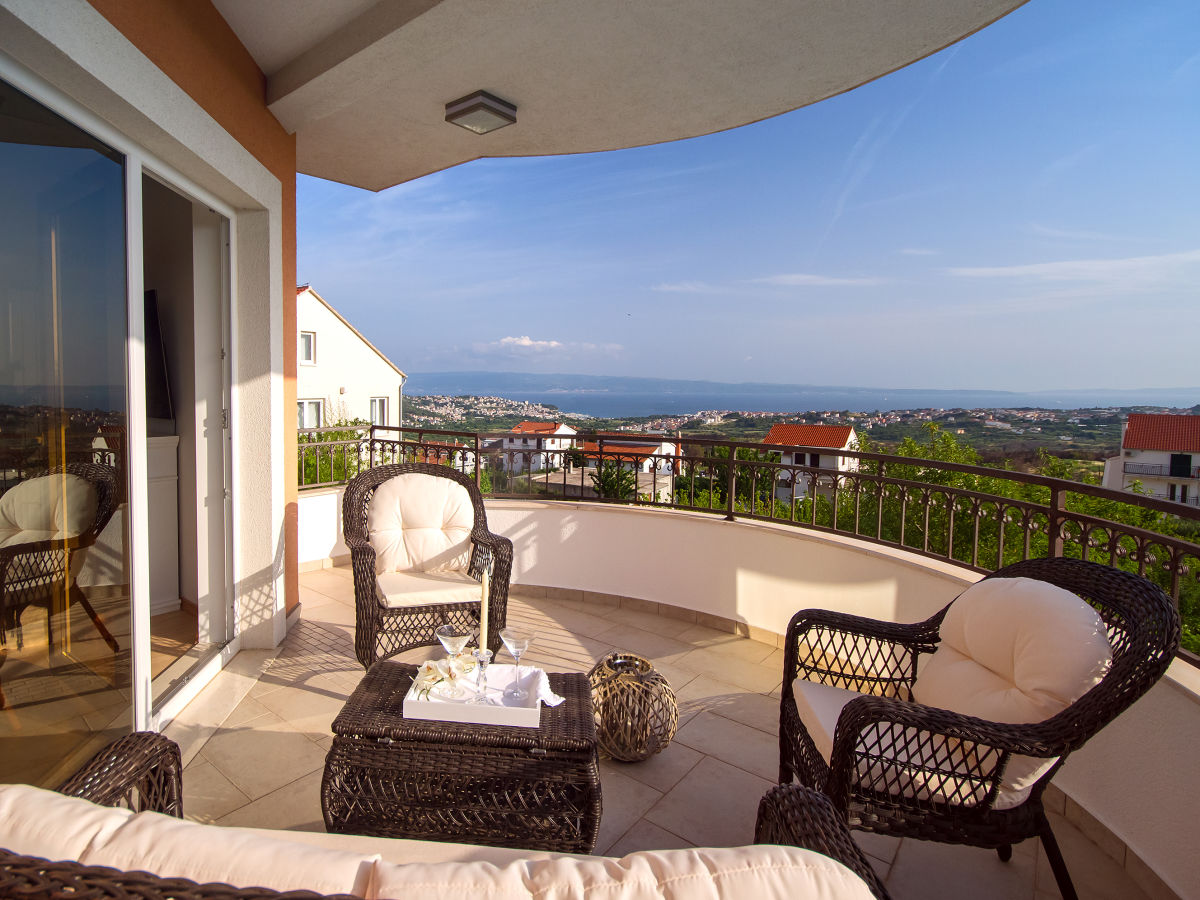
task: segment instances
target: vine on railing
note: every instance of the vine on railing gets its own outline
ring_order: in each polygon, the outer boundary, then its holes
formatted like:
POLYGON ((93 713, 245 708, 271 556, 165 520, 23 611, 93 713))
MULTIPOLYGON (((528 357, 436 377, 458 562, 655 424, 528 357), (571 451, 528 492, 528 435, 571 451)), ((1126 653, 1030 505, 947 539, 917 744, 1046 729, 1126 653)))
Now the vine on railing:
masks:
POLYGON ((1190 662, 1200 650, 1200 510, 1143 494, 1110 491, 1093 484, 974 465, 856 451, 788 447, 697 438, 676 439, 645 435, 579 434, 573 438, 584 450, 517 446, 508 434, 377 428, 307 430, 300 435, 300 486, 340 484, 372 465, 419 460, 447 465, 474 476, 486 496, 619 503, 707 512, 723 516, 785 523, 813 530, 850 535, 986 572, 1028 558, 1068 555, 1134 571, 1155 582, 1177 600, 1184 620, 1184 645, 1190 662), (779 461, 797 452, 819 453, 828 466, 795 465, 779 461))

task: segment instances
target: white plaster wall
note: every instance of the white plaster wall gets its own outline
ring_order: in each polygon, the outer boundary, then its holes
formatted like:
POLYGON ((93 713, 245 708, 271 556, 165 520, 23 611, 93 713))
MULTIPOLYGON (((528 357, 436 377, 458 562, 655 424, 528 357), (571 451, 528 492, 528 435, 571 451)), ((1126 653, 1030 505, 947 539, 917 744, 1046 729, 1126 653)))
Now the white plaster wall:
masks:
POLYGON ((305 290, 297 296, 297 330, 316 332, 316 365, 299 363, 297 367, 297 399, 325 400, 325 425, 341 419, 362 419, 370 422, 370 398, 375 397, 388 397, 388 425, 399 425, 401 378, 397 372, 323 304, 305 290))

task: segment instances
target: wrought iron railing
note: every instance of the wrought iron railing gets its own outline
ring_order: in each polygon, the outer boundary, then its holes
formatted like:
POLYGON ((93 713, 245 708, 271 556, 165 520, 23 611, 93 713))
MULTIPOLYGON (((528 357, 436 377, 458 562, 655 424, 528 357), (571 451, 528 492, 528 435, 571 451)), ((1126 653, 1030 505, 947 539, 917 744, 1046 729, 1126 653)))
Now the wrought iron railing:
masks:
POLYGON ((391 462, 421 460, 444 464, 474 475, 485 495, 496 498, 575 500, 698 511, 726 517, 783 523, 815 531, 849 535, 986 572, 1026 558, 1060 555, 1088 559, 1136 572, 1159 584, 1178 602, 1185 621, 1185 644, 1200 651, 1200 509, 1138 493, 1112 491, 1094 485, 994 468, 872 453, 692 438, 668 438, 638 434, 578 434, 575 449, 505 448, 503 434, 373 427, 349 434, 349 429, 309 429, 300 434, 300 485, 306 487, 339 483, 372 466, 391 462), (778 461, 797 452, 819 453, 828 466, 797 465, 778 461))
POLYGON ((1193 466, 1181 472, 1172 471, 1171 465, 1161 464, 1125 463, 1122 468, 1125 474, 1161 477, 1169 477, 1193 479, 1200 478, 1200 466, 1193 466))

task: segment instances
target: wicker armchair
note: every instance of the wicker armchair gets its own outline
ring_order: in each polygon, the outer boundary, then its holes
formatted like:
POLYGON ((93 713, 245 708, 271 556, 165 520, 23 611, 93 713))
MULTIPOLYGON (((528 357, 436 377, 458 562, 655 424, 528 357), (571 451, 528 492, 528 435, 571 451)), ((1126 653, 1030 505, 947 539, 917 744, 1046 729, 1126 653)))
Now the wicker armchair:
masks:
POLYGON ((97 753, 78 771, 55 789, 60 793, 107 806, 121 806, 137 812, 152 811, 182 819, 182 766, 180 750, 174 742, 158 733, 150 732, 136 732, 115 740, 97 753))
MULTIPOLYGON (((120 646, 75 581, 74 561, 78 551, 93 544, 108 523, 116 507, 117 487, 115 472, 110 466, 93 463, 69 463, 23 482, 12 490, 24 489, 42 479, 49 479, 66 474, 80 477, 89 483, 95 496, 96 506, 94 515, 84 528, 74 535, 11 544, 0 548, 0 647, 5 644, 9 630, 17 630, 18 648, 24 641, 19 627, 21 613, 34 603, 48 603, 58 589, 65 584, 68 603, 78 603, 85 611, 101 636, 115 654, 120 646)), ((47 640, 53 646, 53 616, 47 616, 47 640)))
POLYGON ((405 463, 375 467, 355 477, 348 486, 343 500, 343 528, 345 540, 351 551, 355 590, 356 624, 355 642, 356 656, 366 669, 375 662, 413 648, 438 644, 434 630, 444 622, 477 628, 480 615, 480 600, 457 599, 452 602, 416 602, 411 605, 385 599, 379 584, 376 547, 372 544, 368 521, 377 491, 397 476, 415 475, 448 480, 464 488, 474 514, 468 537, 469 554, 460 573, 451 573, 479 583, 486 568, 491 568, 487 646, 495 652, 500 648, 499 631, 505 627, 512 558, 512 541, 489 532, 481 493, 472 478, 449 467, 426 463, 405 463))
POLYGON ((802 784, 824 792, 853 829, 996 849, 1003 861, 1011 857, 1011 845, 1031 837, 1040 837, 1064 899, 1077 897, 1042 804, 1043 793, 1065 758, 1142 695, 1163 675, 1179 646, 1180 618, 1169 596, 1145 579, 1124 571, 1070 558, 1026 560, 995 572, 988 579, 1025 577, 1046 582, 1082 597, 1100 615, 1111 647, 1112 663, 1102 679, 1062 711, 1043 721, 1027 724, 1000 724, 911 701, 919 657, 937 649, 946 608, 920 624, 894 624, 820 610, 802 610, 791 619, 786 637, 780 724, 780 782, 789 783, 795 775, 802 784), (841 707, 827 761, 801 719, 792 683, 796 678, 862 693, 841 707), (1019 803, 999 809, 996 804, 1007 765, 1018 757, 1045 761, 1046 768, 1019 803))
POLYGON ((755 843, 792 845, 818 852, 841 863, 861 878, 879 900, 890 900, 890 896, 874 869, 852 837, 844 819, 823 794, 801 785, 787 784, 771 788, 760 801, 755 828, 755 843))

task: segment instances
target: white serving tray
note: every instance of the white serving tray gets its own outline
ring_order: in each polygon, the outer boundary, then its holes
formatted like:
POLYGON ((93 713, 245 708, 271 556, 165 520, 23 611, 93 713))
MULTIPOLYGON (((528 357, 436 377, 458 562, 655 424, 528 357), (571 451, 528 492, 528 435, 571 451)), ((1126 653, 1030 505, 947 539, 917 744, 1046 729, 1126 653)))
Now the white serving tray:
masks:
POLYGON ((527 666, 521 666, 521 684, 529 694, 524 701, 516 701, 504 696, 504 690, 512 685, 514 665, 490 665, 487 671, 487 697, 493 702, 489 704, 472 703, 473 693, 467 694, 461 699, 445 699, 432 694, 427 698, 418 698, 413 687, 403 699, 403 712, 405 719, 417 719, 536 728, 540 725, 541 700, 535 694, 541 670, 527 666))

